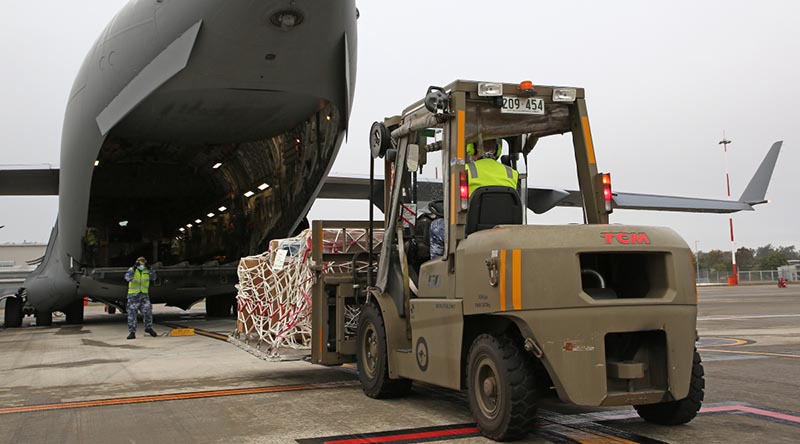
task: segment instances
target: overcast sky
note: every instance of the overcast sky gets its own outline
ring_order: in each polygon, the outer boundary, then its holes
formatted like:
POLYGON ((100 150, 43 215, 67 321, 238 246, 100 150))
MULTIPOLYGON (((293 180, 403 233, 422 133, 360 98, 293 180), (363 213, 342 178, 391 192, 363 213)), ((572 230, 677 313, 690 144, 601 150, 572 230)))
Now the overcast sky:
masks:
MULTIPOLYGON (((729 146, 733 196, 739 196, 773 141, 786 141, 767 196, 773 202, 734 218, 738 246, 800 245, 799 181, 800 157, 793 131, 800 120, 800 60, 799 4, 794 1, 559 2, 450 0, 360 1, 358 79, 349 139, 332 170, 337 174, 368 173, 368 130, 372 122, 400 112, 405 106, 422 97, 429 85, 444 85, 457 78, 517 82, 528 79, 537 84, 585 87, 600 171, 611 172, 615 191, 725 198, 723 149, 717 144, 724 130, 733 143, 729 146)), ((73 79, 93 41, 126 0, 42 0, 34 2, 6 2, 0 20, 0 164, 58 164, 63 113, 73 79)), ((617 210, 612 216, 613 223, 667 226, 677 230, 692 247, 699 241, 700 250, 728 249, 727 216, 617 210)), ((56 197, 0 198, 0 242, 46 241, 58 211, 56 197)), ((542 140, 530 158, 533 186, 572 188, 577 186, 570 136, 542 140)), ((312 211, 311 218, 356 219, 366 217, 366 203, 319 201, 312 211)), ((580 222, 579 210, 560 209, 528 220, 537 224, 580 222)))

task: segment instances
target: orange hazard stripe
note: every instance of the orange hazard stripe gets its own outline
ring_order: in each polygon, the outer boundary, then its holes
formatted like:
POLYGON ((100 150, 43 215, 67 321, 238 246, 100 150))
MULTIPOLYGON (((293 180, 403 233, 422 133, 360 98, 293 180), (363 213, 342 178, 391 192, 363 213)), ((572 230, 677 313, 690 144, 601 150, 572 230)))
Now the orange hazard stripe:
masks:
POLYGON ((465 159, 465 111, 460 109, 457 113, 457 156, 459 160, 465 159))
POLYGON ((590 164, 596 164, 596 160, 595 153, 593 145, 593 139, 591 133, 589 121, 588 116, 582 116, 581 119, 588 159, 590 164))
POLYGON ((0 415, 5 414, 67 409, 133 404, 207 398, 216 397, 246 395, 283 392, 351 387, 358 385, 358 381, 342 381, 338 382, 265 387, 182 393, 122 398, 82 401, 6 408, 0 408, 0 415))
POLYGON ((451 224, 456 224, 456 206, 460 205, 460 201, 457 205, 456 200, 457 193, 456 192, 456 188, 460 186, 460 185, 456 179, 456 174, 452 172, 450 182, 451 188, 450 205, 451 211, 449 223, 451 224))
POLYGON ((514 310, 522 310, 521 276, 522 272, 521 261, 521 250, 512 250, 512 298, 514 310))
POLYGON ((500 253, 499 285, 500 301, 500 311, 506 311, 506 259, 506 250, 501 250, 500 253))

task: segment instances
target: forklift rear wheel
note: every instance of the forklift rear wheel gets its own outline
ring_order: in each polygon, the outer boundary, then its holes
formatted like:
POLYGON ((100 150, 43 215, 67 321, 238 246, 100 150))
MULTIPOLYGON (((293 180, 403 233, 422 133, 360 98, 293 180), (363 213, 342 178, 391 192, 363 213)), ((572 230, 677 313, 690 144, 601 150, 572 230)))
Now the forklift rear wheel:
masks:
POLYGON ((484 333, 476 338, 470 349, 467 372, 468 397, 472 413, 482 434, 494 440, 502 441, 518 439, 526 435, 533 426, 537 407, 537 390, 534 376, 535 370, 532 359, 525 351, 510 338, 505 336, 495 337, 484 333))
POLYGON ((640 417, 649 422, 661 425, 678 425, 687 423, 695 418, 701 407, 704 396, 704 390, 705 386, 704 377, 704 372, 701 357, 695 348, 693 360, 693 364, 690 387, 688 396, 681 400, 655 404, 634 406, 640 417))
POLYGON ((23 316, 23 303, 21 298, 17 297, 10 297, 5 300, 4 324, 6 328, 18 328, 22 326, 23 316))
POLYGON ((366 304, 363 308, 359 317, 358 326, 358 346, 357 359, 359 379, 364 393, 371 398, 381 399, 401 397, 409 394, 413 381, 406 379, 393 379, 389 378, 387 343, 384 323, 378 307, 373 304, 366 304))
POLYGON ((47 327, 52 326, 53 316, 52 312, 46 311, 42 312, 38 311, 35 313, 36 325, 38 326, 47 327))

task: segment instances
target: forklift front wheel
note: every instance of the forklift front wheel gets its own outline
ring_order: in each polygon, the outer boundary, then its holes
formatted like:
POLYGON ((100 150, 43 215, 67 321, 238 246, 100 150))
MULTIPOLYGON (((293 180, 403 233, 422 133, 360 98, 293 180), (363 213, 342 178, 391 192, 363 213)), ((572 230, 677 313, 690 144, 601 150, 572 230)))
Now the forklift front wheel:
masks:
POLYGON ((687 397, 681 400, 647 405, 642 405, 634 406, 640 417, 649 422, 661 425, 678 425, 687 423, 695 418, 701 407, 704 396, 705 381, 704 380, 704 372, 701 357, 695 348, 693 360, 693 365, 689 393, 687 397))
POLYGON ((364 393, 371 398, 381 399, 401 397, 409 393, 413 382, 407 379, 393 379, 389 378, 387 345, 385 327, 380 311, 374 304, 367 304, 362 308, 358 324, 358 348, 357 359, 359 379, 364 393))
POLYGON ((532 358, 510 338, 505 336, 495 337, 484 333, 476 338, 470 350, 467 372, 467 383, 470 408, 482 434, 492 439, 501 441, 518 439, 526 435, 534 424, 537 407, 537 397, 532 358))

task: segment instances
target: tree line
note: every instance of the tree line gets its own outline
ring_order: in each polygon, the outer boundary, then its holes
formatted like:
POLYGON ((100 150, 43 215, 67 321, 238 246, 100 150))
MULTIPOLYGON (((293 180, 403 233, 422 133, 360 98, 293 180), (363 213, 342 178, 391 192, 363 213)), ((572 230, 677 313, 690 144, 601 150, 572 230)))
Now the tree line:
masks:
MULTIPOLYGON (((736 260, 739 271, 762 270, 774 270, 781 266, 788 265, 788 260, 800 260, 800 253, 795 246, 782 246, 774 247, 770 244, 753 249, 752 248, 742 247, 736 250, 736 260)), ((697 258, 700 269, 707 269, 719 271, 730 271, 732 264, 730 251, 714 250, 706 252, 697 252, 697 258)))

